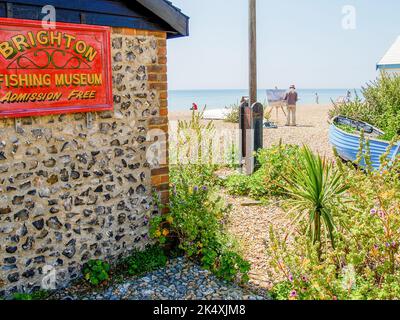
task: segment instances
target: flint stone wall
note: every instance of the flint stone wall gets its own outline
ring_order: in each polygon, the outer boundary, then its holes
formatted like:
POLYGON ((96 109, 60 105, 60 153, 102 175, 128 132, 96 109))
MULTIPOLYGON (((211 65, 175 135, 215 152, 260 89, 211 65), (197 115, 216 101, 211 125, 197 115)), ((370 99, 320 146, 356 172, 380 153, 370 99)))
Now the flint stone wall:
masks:
POLYGON ((146 152, 157 137, 148 133, 150 129, 165 129, 167 125, 166 82, 166 37, 164 33, 115 28, 112 33, 112 53, 114 112, 59 115, 29 118, 0 120, 0 296, 9 295, 15 292, 30 292, 41 287, 44 279, 51 280, 55 276, 57 287, 64 286, 71 280, 81 276, 81 266, 90 259, 100 259, 113 261, 135 249, 143 249, 149 242, 148 218, 157 210, 152 202, 152 188, 159 190, 163 200, 167 201, 168 168, 152 168, 146 157, 146 152))

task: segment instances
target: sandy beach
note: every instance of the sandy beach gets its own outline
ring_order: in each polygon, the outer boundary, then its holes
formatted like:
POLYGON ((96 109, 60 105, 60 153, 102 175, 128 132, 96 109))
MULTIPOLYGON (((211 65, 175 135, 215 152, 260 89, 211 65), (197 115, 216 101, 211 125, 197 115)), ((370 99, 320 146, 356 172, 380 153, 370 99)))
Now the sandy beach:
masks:
MULTIPOLYGON (((329 133, 328 112, 332 105, 323 105, 311 104, 309 105, 302 105, 297 107, 297 127, 285 127, 286 120, 285 116, 281 110, 279 110, 279 118, 277 122, 275 109, 273 110, 271 120, 278 123, 278 129, 264 129, 264 146, 267 147, 279 143, 280 139, 284 144, 294 144, 301 145, 306 144, 314 151, 329 157, 334 156, 329 141, 329 133)), ((171 124, 170 135, 173 136, 177 120, 189 120, 191 117, 191 111, 185 112, 170 112, 169 119, 171 124)), ((231 131, 234 140, 237 140, 238 130, 238 125, 214 120, 217 130, 231 131)))

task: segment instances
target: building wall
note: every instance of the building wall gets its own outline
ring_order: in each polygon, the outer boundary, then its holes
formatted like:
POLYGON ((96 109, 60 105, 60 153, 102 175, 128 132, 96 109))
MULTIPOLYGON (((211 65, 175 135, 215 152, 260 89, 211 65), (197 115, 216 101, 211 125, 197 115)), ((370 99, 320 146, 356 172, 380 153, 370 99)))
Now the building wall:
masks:
POLYGON ((0 295, 7 295, 14 292, 27 292, 41 287, 44 280, 52 280, 56 275, 57 286, 63 286, 80 275, 82 265, 90 259, 100 259, 113 261, 135 249, 142 249, 150 243, 148 218, 158 212, 153 200, 153 191, 157 191, 164 204, 168 201, 168 165, 157 165, 156 145, 167 147, 166 137, 161 134, 168 131, 166 49, 166 33, 120 28, 114 28, 112 32, 112 53, 114 112, 60 115, 18 119, 0 119, 0 295))
POLYGON ((389 75, 400 75, 400 68, 393 68, 389 69, 381 69, 381 70, 389 75))

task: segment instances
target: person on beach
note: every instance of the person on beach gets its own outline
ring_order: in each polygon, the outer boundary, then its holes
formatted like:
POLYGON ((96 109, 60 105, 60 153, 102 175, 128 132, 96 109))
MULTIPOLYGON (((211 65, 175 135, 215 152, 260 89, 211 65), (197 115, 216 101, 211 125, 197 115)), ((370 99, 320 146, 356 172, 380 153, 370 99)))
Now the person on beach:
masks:
POLYGON ((348 104, 351 100, 351 97, 352 95, 350 90, 348 90, 347 93, 346 97, 346 101, 348 104))
POLYGON ((298 95, 296 91, 295 85, 291 85, 290 88, 289 92, 286 93, 284 100, 286 102, 287 106, 287 121, 286 126, 296 126, 296 110, 298 98, 298 95))
POLYGON ((192 106, 193 107, 189 110, 194 111, 198 111, 198 107, 196 103, 193 103, 192 106))
POLYGON ((315 94, 315 100, 316 104, 319 104, 319 96, 317 92, 315 94))

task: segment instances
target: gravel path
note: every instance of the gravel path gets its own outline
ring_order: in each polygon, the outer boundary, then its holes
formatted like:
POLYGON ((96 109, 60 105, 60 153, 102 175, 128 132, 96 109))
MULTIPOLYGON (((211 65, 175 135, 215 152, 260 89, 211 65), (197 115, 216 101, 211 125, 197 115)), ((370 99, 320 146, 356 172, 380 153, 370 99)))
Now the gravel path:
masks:
POLYGON ((54 296, 53 299, 88 300, 263 300, 264 298, 256 295, 236 285, 220 281, 209 272, 190 262, 183 258, 179 258, 170 261, 165 269, 150 273, 145 276, 127 281, 121 284, 114 285, 100 292, 94 293, 74 293, 76 288, 70 288, 54 296))
POLYGON ((266 247, 269 241, 269 230, 272 225, 274 230, 282 234, 287 230, 286 226, 291 222, 286 213, 274 202, 268 205, 248 205, 251 204, 256 204, 254 200, 243 197, 233 197, 225 194, 224 197, 226 201, 232 205, 232 211, 229 218, 228 227, 229 232, 239 241, 243 250, 244 257, 251 263, 250 280, 248 287, 257 292, 265 292, 271 289, 272 285, 272 279, 277 280, 276 276, 268 266, 268 261, 269 257, 267 256, 266 247))

